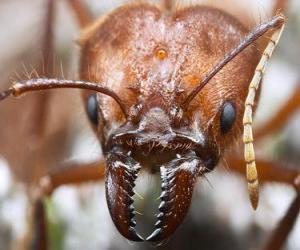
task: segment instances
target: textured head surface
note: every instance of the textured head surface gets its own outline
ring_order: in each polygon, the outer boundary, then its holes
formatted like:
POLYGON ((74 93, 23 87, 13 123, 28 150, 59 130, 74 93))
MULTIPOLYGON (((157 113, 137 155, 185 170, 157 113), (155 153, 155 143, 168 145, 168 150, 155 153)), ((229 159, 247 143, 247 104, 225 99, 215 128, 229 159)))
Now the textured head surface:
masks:
MULTIPOLYGON (((82 38, 81 79, 103 83, 113 89, 126 100, 129 106, 139 102, 145 102, 151 107, 158 105, 168 107, 181 101, 215 64, 224 57, 225 53, 237 45, 248 32, 235 18, 217 9, 200 6, 189 7, 177 10, 173 13, 164 13, 155 6, 144 4, 139 4, 121 7, 96 23, 82 38)), ((187 115, 201 131, 209 133, 220 142, 221 148, 241 132, 241 118, 248 85, 259 58, 258 53, 254 46, 250 46, 220 71, 198 95, 189 108, 187 115), (235 105, 237 113, 237 121, 231 133, 225 136, 220 136, 220 108, 225 101, 230 101, 235 105)), ((99 100, 103 124, 104 133, 108 133, 125 121, 118 106, 109 97, 101 96, 99 100)))
POLYGON ((150 241, 160 241, 170 236, 182 222, 189 208, 196 178, 211 170, 215 167, 225 148, 241 133, 244 104, 249 84, 259 58, 255 46, 250 46, 231 61, 210 81, 192 101, 187 109, 180 109, 186 97, 201 81, 205 76, 229 51, 237 46, 248 31, 233 17, 217 9, 198 6, 189 7, 170 12, 164 12, 155 6, 144 4, 137 4, 119 8, 92 26, 82 39, 81 79, 103 84, 114 90, 123 100, 130 109, 127 121, 115 101, 101 94, 97 95, 99 115, 98 133, 106 158, 106 197, 111 216, 120 233, 128 239, 138 241, 144 240, 135 230, 134 209, 132 196, 134 184, 141 166, 150 168, 156 172, 160 168, 162 193, 160 197, 161 201, 154 232, 146 239, 150 241))

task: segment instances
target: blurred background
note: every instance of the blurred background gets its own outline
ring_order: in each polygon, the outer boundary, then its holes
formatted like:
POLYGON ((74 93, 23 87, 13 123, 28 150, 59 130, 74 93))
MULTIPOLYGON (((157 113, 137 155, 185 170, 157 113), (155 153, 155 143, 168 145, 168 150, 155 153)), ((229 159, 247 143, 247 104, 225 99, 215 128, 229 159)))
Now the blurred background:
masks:
MULTIPOLYGON (((286 211, 296 193, 291 187, 274 183, 264 185, 261 189, 261 198, 258 210, 253 213, 248 199, 245 178, 230 172, 230 166, 219 165, 218 169, 199 181, 196 187, 191 208, 184 222, 171 239, 158 245, 129 242, 119 235, 110 218, 106 203, 103 182, 85 184, 78 186, 64 186, 59 188, 45 201, 49 226, 50 249, 55 250, 70 249, 70 250, 123 249, 258 249, 266 240, 286 211)), ((65 164, 93 162, 101 157, 101 150, 88 122, 77 90, 65 90, 53 91, 49 94, 30 94, 23 98, 6 100, 0 104, 0 249, 28 249, 27 241, 31 233, 29 227, 32 189, 39 178, 65 164), (43 114, 41 101, 46 99, 46 110, 43 114), (39 139, 38 134, 43 133, 43 138, 39 139)), ((46 0, 0 0, 0 90, 7 88, 13 81, 36 76, 36 70, 41 75, 46 72, 42 58, 43 54, 42 42, 45 26, 46 0)), ((266 72, 260 102, 254 125, 259 126, 272 117, 293 92, 299 91, 300 67, 300 0, 289 0, 287 5, 288 25, 266 72)), ((54 29, 55 45, 54 58, 50 68, 54 76, 77 79, 79 48, 75 41, 80 37, 80 30, 65 0, 57 0, 54 29)), ((300 168, 300 113, 296 112, 287 123, 284 129, 266 138, 257 145, 258 154, 267 159, 275 159, 300 168)), ((244 24, 250 28, 262 21, 271 17, 274 0, 232 0, 222 1, 212 0, 210 1, 180 1, 184 3, 203 3, 223 8, 241 19, 244 24)), ((137 215, 142 226, 138 230, 147 235, 152 229, 160 192, 157 177, 145 174, 138 180, 137 189, 142 198, 137 195, 135 201, 142 216, 137 215)), ((96 0, 83 0, 88 6, 95 18, 103 15, 126 1, 118 0, 104 1, 96 0)), ((300 249, 300 220, 299 217, 284 249, 291 250, 300 249)))

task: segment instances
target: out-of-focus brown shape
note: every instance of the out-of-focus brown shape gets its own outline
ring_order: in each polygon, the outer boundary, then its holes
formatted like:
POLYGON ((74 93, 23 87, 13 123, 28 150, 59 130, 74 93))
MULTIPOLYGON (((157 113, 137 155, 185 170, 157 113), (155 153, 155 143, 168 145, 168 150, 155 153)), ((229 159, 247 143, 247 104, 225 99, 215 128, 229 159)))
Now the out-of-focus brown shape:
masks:
MULTIPOLYGON (((294 181, 300 173, 300 170, 295 167, 291 167, 286 164, 278 163, 280 162, 274 161, 266 160, 258 158, 256 161, 257 162, 259 179, 262 182, 278 182, 287 184, 292 185, 294 181)), ((232 156, 227 156, 226 161, 229 167, 229 169, 239 173, 243 175, 245 174, 244 161, 242 158, 238 158, 236 155, 232 156)), ((239 154, 240 156, 243 154, 239 154)))
POLYGON ((286 0, 276 0, 274 6, 273 10, 273 14, 275 14, 279 12, 281 12, 286 13, 287 9, 288 1, 286 0))
POLYGON ((277 131, 283 127, 296 111, 298 111, 300 106, 300 84, 298 84, 299 86, 295 89, 293 93, 288 99, 280 108, 275 115, 264 124, 256 130, 254 135, 256 139, 260 139, 277 131))
POLYGON ((0 108, 1 119, 0 120, 0 153, 8 162, 14 174, 18 179, 27 183, 37 180, 43 175, 47 173, 50 169, 55 167, 58 163, 62 161, 66 154, 68 145, 67 138, 68 128, 70 124, 70 117, 67 117, 72 110, 71 105, 66 105, 67 102, 71 103, 71 95, 60 93, 56 93, 51 96, 53 105, 47 114, 47 123, 42 138, 36 138, 36 134, 33 129, 32 121, 36 113, 34 107, 39 105, 38 99, 41 95, 29 95, 21 100, 7 100, 0 108), (40 140, 44 141, 42 144, 40 140))
POLYGON ((47 225, 46 211, 44 203, 44 198, 49 195, 57 188, 62 185, 71 184, 78 184, 90 181, 97 181, 101 180, 104 176, 105 168, 105 163, 102 159, 102 161, 95 162, 90 164, 82 164, 84 165, 71 164, 68 166, 64 166, 64 168, 57 171, 44 177, 40 180, 39 185, 34 189, 33 214, 33 224, 32 226, 34 234, 28 235, 29 241, 27 242, 31 242, 31 250, 48 250, 47 225))
MULTIPOLYGON (((0 155, 4 157, 8 162, 15 177, 19 180, 28 184, 36 181, 63 161, 70 149, 69 140, 72 129, 72 114, 76 114, 80 99, 76 100, 76 94, 65 91, 50 91, 43 93, 33 93, 19 99, 9 99, 1 102, 0 109, 0 155)), ((39 22, 31 29, 38 29, 42 31, 40 37, 33 37, 33 48, 24 48, 23 52, 2 65, 10 65, 11 67, 3 67, 0 71, 4 72, 1 79, 1 89, 7 88, 10 84, 10 72, 17 71, 21 78, 25 69, 20 69, 21 62, 31 71, 30 65, 37 71, 38 75, 47 76, 55 76, 53 68, 60 68, 60 65, 54 66, 53 37, 54 1, 48 0, 42 7, 41 13, 46 10, 43 21, 39 22), (41 47, 38 46, 40 39, 41 41, 41 47), (39 54, 42 50, 42 56, 39 54)), ((24 78, 29 77, 24 74, 24 78)))
POLYGON ((296 222, 296 219, 298 215, 300 208, 300 193, 299 190, 294 199, 288 210, 274 231, 269 241, 263 249, 266 250, 274 250, 281 249, 285 241, 296 222))
POLYGON ((69 3, 71 8, 72 8, 74 13, 81 28, 84 28, 91 24, 93 20, 92 21, 92 16, 89 10, 82 1, 83 0, 68 0, 69 3))

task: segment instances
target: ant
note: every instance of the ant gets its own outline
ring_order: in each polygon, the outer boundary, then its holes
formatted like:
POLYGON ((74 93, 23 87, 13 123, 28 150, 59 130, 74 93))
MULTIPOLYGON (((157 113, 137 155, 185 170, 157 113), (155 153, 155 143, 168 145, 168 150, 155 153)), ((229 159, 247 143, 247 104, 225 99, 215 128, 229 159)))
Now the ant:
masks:
MULTIPOLYGON (((104 159, 97 163, 65 170, 43 177, 35 194, 34 215, 36 219, 35 229, 36 233, 35 249, 47 249, 43 199, 61 185, 101 179, 105 176, 106 199, 111 217, 120 234, 132 241, 143 241, 158 242, 170 237, 181 224, 189 208, 196 180, 214 169, 233 141, 243 135, 244 151, 244 162, 239 156, 233 155, 228 158, 228 164, 234 171, 243 172, 241 166, 245 165, 250 200, 253 210, 257 208, 259 200, 259 184, 256 163, 259 165, 260 181, 279 181, 294 185, 297 192, 296 197, 265 249, 278 249, 282 246, 290 231, 299 211, 300 197, 300 171, 283 169, 276 164, 267 163, 255 157, 253 142, 252 121, 258 99, 263 74, 284 29, 285 17, 281 14, 274 15, 271 19, 258 25, 249 31, 235 18, 220 9, 198 5, 181 8, 176 8, 173 1, 164 1, 159 5, 147 3, 134 3, 121 6, 103 18, 93 22, 84 5, 78 0, 69 1, 82 28, 86 28, 79 42, 81 47, 80 66, 80 80, 69 80, 53 78, 37 78, 15 82, 10 88, 0 93, 0 100, 30 92, 60 88, 82 88, 82 97, 86 107, 86 112, 103 149, 104 159), (161 191, 159 211, 153 232, 145 239, 136 232, 135 209, 133 205, 134 185, 142 168, 161 174, 161 191), (254 47, 259 39, 267 33, 271 36, 261 56, 254 47)), ((45 55, 49 54, 51 45, 46 44, 45 55)), ((53 10, 54 1, 49 0, 49 10, 53 10)), ((49 21, 53 14, 49 11, 49 21)), ((51 24, 47 32, 51 33, 51 24)), ((47 70, 51 64, 46 64, 47 70)))

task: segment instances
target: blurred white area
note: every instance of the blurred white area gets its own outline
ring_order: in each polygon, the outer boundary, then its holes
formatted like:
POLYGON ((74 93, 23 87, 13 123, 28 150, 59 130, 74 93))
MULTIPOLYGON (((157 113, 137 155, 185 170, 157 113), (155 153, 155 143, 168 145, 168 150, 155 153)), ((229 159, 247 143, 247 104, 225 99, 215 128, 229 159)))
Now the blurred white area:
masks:
MULTIPOLYGON (((111 241, 116 241, 125 245, 124 249, 131 249, 130 244, 119 235, 112 223, 106 206, 103 182, 96 185, 90 184, 78 188, 69 186, 60 188, 53 194, 52 201, 56 211, 53 220, 61 221, 66 229, 65 234, 64 249, 76 250, 83 249, 109 249, 111 241)), ((213 188, 205 182, 197 186, 197 192, 207 196, 214 201, 214 212, 220 220, 228 222, 237 233, 246 232, 250 225, 256 223, 268 232, 274 228, 285 212, 295 194, 291 188, 281 185, 269 184, 262 189, 260 206, 257 212, 253 212, 249 204, 245 181, 237 176, 217 171, 208 176, 213 188)), ((286 100, 298 83, 300 64, 299 60, 300 52, 300 19, 298 14, 300 10, 300 0, 290 1, 291 19, 294 23, 288 24, 288 29, 283 35, 283 40, 271 61, 266 73, 259 107, 256 119, 257 123, 261 124, 273 115, 286 100), (288 49, 293 47, 293 51, 288 49)), ((0 25, 1 29, 0 48, 6 48, 0 50, 0 72, 4 74, 12 74, 5 70, 11 59, 21 53, 27 48, 32 48, 38 44, 36 37, 41 35, 41 30, 37 27, 43 16, 40 14, 44 0, 1 0, 0 5, 0 25), (17 17, 12 19, 12 13, 17 17)), ((7 227, 11 232, 10 236, 12 240, 22 237, 26 229, 27 198, 22 185, 14 180, 4 159, 0 158, 0 227, 7 227)), ((56 38, 57 48, 64 53, 73 53, 74 69, 65 73, 72 78, 76 75, 78 51, 71 46, 78 37, 79 33, 73 19, 72 13, 66 10, 66 3, 62 0, 58 4, 58 15, 56 21, 56 38)), ((82 161, 86 162, 97 159, 101 151, 96 140, 91 131, 83 128, 78 136, 72 153, 67 161, 82 161)), ((272 0, 245 0, 238 3, 246 6, 250 16, 257 22, 270 16, 270 8, 273 2, 272 0)), ((105 13, 125 1, 118 0, 110 1, 88 0, 94 15, 105 13)), ((291 122, 285 133, 290 134, 289 139, 300 152, 299 116, 298 119, 291 122)), ((300 249, 300 222, 299 217, 297 222, 288 242, 288 249, 293 250, 300 249)), ((193 209, 191 213, 194 218, 201 216, 198 210, 193 209)), ((82 113, 77 115, 82 118, 82 113)))
MULTIPOLYGON (((1 222, 0 227, 7 228, 11 229, 9 237, 12 239, 16 239, 22 237, 24 234, 26 229, 27 209, 27 197, 24 191, 24 187, 19 183, 15 183, 11 175, 9 167, 7 163, 4 159, 0 157, 0 219, 1 222)), ((2 239, 1 238, 0 243, 5 244, 2 239)), ((4 230, 0 230, 1 234, 4 230)))

